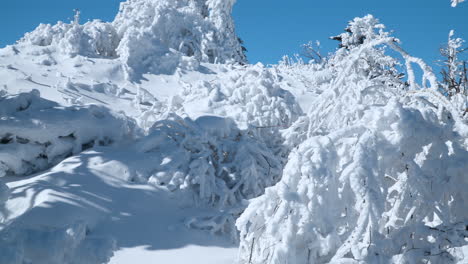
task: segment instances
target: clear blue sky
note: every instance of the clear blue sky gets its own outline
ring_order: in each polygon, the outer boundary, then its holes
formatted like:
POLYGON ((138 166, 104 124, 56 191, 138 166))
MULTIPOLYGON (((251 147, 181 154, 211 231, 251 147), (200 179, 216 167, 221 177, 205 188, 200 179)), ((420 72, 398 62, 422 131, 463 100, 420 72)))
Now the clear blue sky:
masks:
MULTIPOLYGON (((276 63, 283 55, 296 53, 300 51, 300 45, 310 40, 320 40, 325 50, 333 50, 336 46, 336 42, 326 39, 330 36, 341 33, 347 21, 357 16, 362 16, 370 13, 377 17, 403 41, 403 47, 412 54, 423 58, 431 64, 437 59, 438 48, 445 42, 450 29, 455 29, 458 36, 468 40, 468 2, 464 2, 456 8, 451 8, 449 0, 295 0, 283 1, 273 0, 238 0, 234 12, 235 19, 238 33, 245 42, 250 62, 276 63)), ((0 47, 13 43, 26 32, 32 30, 40 23, 54 23, 59 20, 69 21, 73 14, 72 9, 79 8, 82 12, 82 20, 98 18, 107 21, 111 21, 118 10, 119 0, 13 0, 3 2, 0 8, 0 47)))

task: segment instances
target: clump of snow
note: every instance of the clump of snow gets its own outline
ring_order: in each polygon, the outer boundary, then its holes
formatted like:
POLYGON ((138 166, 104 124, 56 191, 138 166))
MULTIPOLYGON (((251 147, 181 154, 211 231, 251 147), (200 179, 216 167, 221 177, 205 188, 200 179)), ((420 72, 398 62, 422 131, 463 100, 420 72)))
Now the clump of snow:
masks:
POLYGON ((0 176, 9 175, 27 175, 47 168, 58 163, 65 158, 95 145, 107 145, 124 140, 131 140, 138 131, 133 122, 122 114, 116 114, 101 106, 92 105, 76 107, 62 107, 51 101, 41 98, 37 90, 32 92, 15 95, 0 96, 0 176))
POLYGON ((60 227, 45 227, 45 226, 25 228, 16 228, 11 226, 7 229, 1 231, 0 242, 0 263, 17 264, 31 263, 44 264, 93 264, 108 263, 115 249, 115 241, 109 238, 96 237, 88 234, 87 226, 82 222, 78 222, 68 226, 60 227))
POLYGON ((454 7, 455 7, 459 4, 465 1, 466 0, 451 0, 451 6, 454 7))

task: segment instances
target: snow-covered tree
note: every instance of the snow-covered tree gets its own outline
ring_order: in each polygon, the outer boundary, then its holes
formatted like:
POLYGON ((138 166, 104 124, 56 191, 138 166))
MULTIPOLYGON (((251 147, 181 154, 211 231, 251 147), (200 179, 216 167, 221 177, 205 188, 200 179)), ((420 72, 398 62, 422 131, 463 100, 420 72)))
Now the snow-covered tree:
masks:
POLYGON ((129 0, 122 3, 118 14, 113 22, 107 23, 96 20, 79 25, 79 12, 73 22, 67 23, 60 22, 54 26, 42 24, 32 32, 26 34, 20 42, 43 46, 54 46, 62 53, 72 56, 102 57, 111 58, 119 57, 129 78, 149 72, 156 73, 173 73, 177 68, 186 69, 198 69, 200 62, 215 63, 246 63, 245 50, 240 39, 236 34, 233 20, 231 16, 234 0, 180 0, 176 1, 168 0, 129 0))
POLYGON ((461 209, 468 198, 464 190, 468 183, 465 178, 468 161, 466 144, 467 128, 449 101, 438 90, 436 77, 422 60, 412 57, 397 46, 395 39, 380 31, 369 30, 381 27, 368 15, 365 19, 355 19, 348 32, 341 36, 343 46, 334 57, 340 57, 343 65, 337 75, 331 75, 329 89, 320 94, 307 116, 298 120, 285 134, 289 144, 297 146, 290 155, 281 182, 266 190, 264 195, 252 201, 236 223, 241 233, 240 263, 308 264, 313 263, 455 263, 463 258, 459 248, 468 244, 465 240, 468 215, 461 209), (367 59, 380 59, 384 66, 390 66, 396 60, 383 54, 377 47, 383 43, 404 56, 410 91, 395 89, 397 84, 406 85, 392 74, 383 74, 377 62, 370 68, 367 59), (416 84, 412 63, 420 65, 423 72, 422 84, 416 84), (374 72, 380 82, 372 84, 374 72))
POLYGON ((452 30, 449 35, 447 46, 441 49, 441 55, 445 58, 443 62, 443 67, 441 74, 443 78, 440 84, 441 89, 443 94, 447 96, 452 104, 463 118, 467 118, 468 110, 468 62, 461 59, 460 54, 467 50, 462 48, 464 41, 460 38, 454 38, 454 31, 452 30))
POLYGON ((317 72, 312 73, 317 80, 313 81, 317 84, 318 95, 310 105, 313 105, 307 117, 294 124, 286 133, 288 142, 294 146, 300 142, 300 131, 309 135, 329 133, 335 129, 353 125, 355 121, 360 119, 366 109, 375 104, 383 104, 393 95, 403 93, 407 87, 401 78, 402 76, 397 69, 400 61, 390 56, 386 55, 385 51, 389 48, 390 44, 399 41, 383 30, 384 26, 370 14, 362 18, 356 18, 350 21, 345 33, 333 38, 340 41, 340 48, 329 58, 324 66, 317 72))
POLYGON ((441 54, 445 59, 443 62, 442 77, 443 75, 442 87, 447 96, 452 97, 457 94, 468 95, 468 67, 467 62, 460 59, 459 55, 468 49, 462 47, 464 41, 460 38, 454 38, 454 30, 450 31, 447 46, 440 50, 441 54))

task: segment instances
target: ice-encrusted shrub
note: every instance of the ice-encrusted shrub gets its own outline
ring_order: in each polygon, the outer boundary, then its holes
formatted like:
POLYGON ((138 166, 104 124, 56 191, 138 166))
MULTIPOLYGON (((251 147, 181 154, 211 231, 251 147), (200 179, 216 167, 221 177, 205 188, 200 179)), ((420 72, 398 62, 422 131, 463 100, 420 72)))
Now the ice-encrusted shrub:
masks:
POLYGON ((36 90, 32 92, 15 95, 8 95, 0 97, 0 177, 8 174, 17 175, 27 175, 44 169, 54 165, 69 156, 96 145, 106 145, 133 138, 137 131, 133 122, 122 114, 116 114, 104 107, 93 105, 74 107, 62 107, 53 102, 40 97, 39 92, 36 90))
POLYGON ((129 76, 148 72, 157 73, 173 73, 176 68, 197 69, 199 62, 220 63, 235 62, 242 63, 246 61, 239 39, 235 33, 234 26, 231 16, 233 1, 229 0, 202 0, 190 1, 186 0, 172 1, 138 0, 130 0, 121 4, 119 12, 113 24, 121 40, 117 52, 127 68, 129 76))
POLYGON ((116 247, 115 242, 112 238, 106 237, 100 237, 90 234, 85 222, 78 222, 64 227, 49 227, 45 226, 27 227, 17 227, 13 224, 0 231, 0 263, 17 264, 31 263, 40 264, 95 264, 108 263, 116 247))
POLYGON ((287 151, 281 154, 279 149, 282 148, 282 140, 279 131, 288 127, 300 117, 303 113, 295 98, 290 92, 283 89, 277 82, 281 77, 275 72, 258 63, 258 65, 246 67, 247 68, 228 72, 226 78, 222 78, 222 81, 204 82, 199 83, 193 86, 188 84, 182 94, 183 105, 185 112, 192 113, 196 113, 200 110, 222 116, 230 117, 237 123, 240 128, 249 130, 259 138, 263 139, 269 147, 276 149, 279 156, 287 157, 287 151))
POLYGON ((263 194, 265 188, 274 184, 281 178, 281 160, 260 140, 247 131, 240 130, 232 119, 213 116, 202 116, 194 120, 172 115, 167 119, 156 122, 149 134, 137 144, 138 151, 148 153, 159 157, 156 168, 142 180, 166 187, 172 191, 185 191, 193 195, 195 203, 201 206, 211 206, 219 209, 220 213, 229 215, 218 222, 202 224, 196 221, 191 224, 200 228, 204 225, 215 232, 220 231, 230 232, 234 230, 234 217, 242 211, 236 209, 243 208, 243 201, 263 194), (231 209, 235 209, 235 216, 232 215, 231 209))
POLYGON ((149 181, 166 186, 171 190, 184 189, 191 189, 200 203, 222 207, 236 204, 242 201, 260 195, 265 187, 274 184, 280 176, 280 166, 278 160, 261 140, 257 140, 247 132, 239 129, 231 119, 213 116, 202 116, 194 120, 187 118, 182 118, 176 115, 172 115, 167 119, 156 122, 149 135, 138 143, 140 151, 147 152, 157 152, 163 155, 168 162, 150 176, 149 181))
MULTIPOLYGON (((384 31, 384 26, 370 14, 362 18, 356 18, 349 22, 346 32, 334 38, 340 41, 340 48, 316 71, 311 73, 311 79, 316 88, 312 91, 317 94, 306 117, 301 119, 284 132, 287 143, 290 147, 294 147, 308 137, 315 135, 323 135, 344 127, 351 126, 362 118, 364 112, 371 107, 386 104, 391 97, 404 95, 408 89, 408 85, 400 77, 405 76, 397 71, 397 67, 400 63, 396 58, 386 55, 386 50, 390 48, 399 49, 395 44, 400 40, 391 37, 389 33, 384 31)), ((401 50, 395 50, 405 56, 405 52, 401 50)), ((409 78, 414 75, 409 74, 409 78)))
POLYGON ((29 44, 39 46, 56 46, 60 52, 72 56, 80 55, 90 57, 102 57, 111 58, 116 56, 116 49, 119 43, 119 38, 113 26, 109 23, 102 22, 98 20, 94 20, 81 25, 75 22, 69 23, 59 22, 55 25, 45 24, 40 24, 34 31, 27 33, 19 42, 23 44, 29 44))
POLYGON ((439 119, 438 113, 429 107, 406 107, 393 98, 387 105, 370 108, 358 123, 350 127, 336 130, 326 136, 315 136, 308 139, 292 152, 281 181, 273 187, 267 189, 265 195, 253 200, 236 224, 241 232, 240 263, 308 263, 423 263, 450 263, 455 260, 452 256, 457 247, 466 245, 466 221, 468 216, 464 207, 468 201, 467 189, 468 154, 463 137, 454 131, 454 121, 447 118, 439 119))
POLYGON ((237 222, 241 235, 240 263, 251 263, 452 263, 464 259, 459 248, 467 245, 467 216, 462 208, 468 198, 465 190, 468 183, 466 177, 468 154, 466 140, 468 129, 456 108, 439 92, 436 77, 423 61, 411 56, 396 45, 396 39, 385 37, 366 42, 368 38, 360 39, 363 43, 349 50, 345 69, 333 79, 330 92, 324 92, 320 99, 307 116, 299 119, 286 134, 288 145, 297 146, 292 152, 279 183, 265 191, 265 195, 254 199, 237 222), (403 56, 407 70, 409 91, 402 93, 395 89, 393 75, 380 75, 383 82, 376 87, 366 86, 369 80, 364 77, 375 70, 359 63, 360 56, 375 47, 383 44, 387 45, 403 56), (421 83, 416 83, 412 63, 419 65, 423 71, 421 83))

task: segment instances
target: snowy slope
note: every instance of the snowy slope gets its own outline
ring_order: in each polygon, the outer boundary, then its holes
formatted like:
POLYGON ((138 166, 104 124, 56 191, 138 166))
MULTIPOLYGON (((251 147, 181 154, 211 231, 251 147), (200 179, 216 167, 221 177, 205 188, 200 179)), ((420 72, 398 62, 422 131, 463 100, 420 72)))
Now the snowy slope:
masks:
MULTIPOLYGON (((0 50, 0 264, 125 263, 305 263, 464 263, 466 251, 466 166, 468 159, 468 128, 458 106, 438 92, 438 79, 424 62, 407 54, 379 21, 370 15, 350 21, 345 33, 337 36, 341 47, 322 62, 308 64, 288 59, 271 67, 248 65, 230 15, 234 0, 167 1, 129 0, 122 4, 115 21, 108 23, 97 21, 79 24, 79 13, 72 22, 40 26, 17 43, 0 50), (416 81, 411 64, 420 66, 424 74, 421 82, 416 81), (386 54, 390 48, 403 57, 399 59, 386 54), (400 71, 400 65, 405 65, 407 78, 400 71)), ((466 97, 459 96, 460 105, 467 102, 466 97)))
POLYGON ((232 263, 236 253, 236 246, 230 240, 214 237, 201 231, 189 230, 184 223, 187 218, 206 213, 202 210, 184 206, 181 197, 175 198, 165 189, 143 184, 131 184, 125 177, 128 167, 141 166, 141 161, 144 157, 128 154, 125 148, 120 149, 98 148, 65 160, 50 171, 20 180, 13 178, 7 178, 12 197, 6 204, 7 215, 5 222, 8 227, 2 231, 2 238, 7 237, 7 241, 2 241, 2 263, 11 263, 3 252, 14 243, 24 244, 24 255, 35 263, 64 263, 64 257, 72 258, 75 263, 101 263, 111 256, 114 249, 118 249, 110 263, 126 263, 130 260, 140 263, 152 263, 156 261, 166 263, 184 263, 189 258, 195 263, 232 263), (62 236, 70 236, 65 244, 62 236), (8 240, 8 236, 10 232, 13 240, 8 240))

